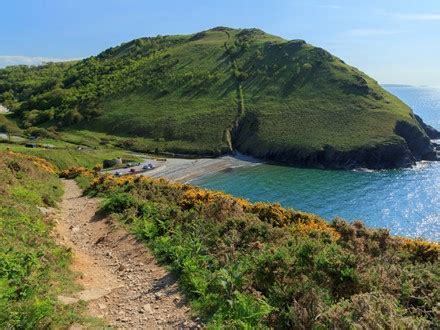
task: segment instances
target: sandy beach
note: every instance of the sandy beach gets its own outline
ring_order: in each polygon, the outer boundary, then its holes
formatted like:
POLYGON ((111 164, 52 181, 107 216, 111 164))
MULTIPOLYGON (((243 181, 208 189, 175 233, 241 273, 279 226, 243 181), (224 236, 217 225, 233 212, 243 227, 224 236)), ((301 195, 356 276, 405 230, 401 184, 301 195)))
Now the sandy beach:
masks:
POLYGON ((130 169, 134 168, 138 175, 142 175, 160 178, 165 178, 176 182, 187 183, 197 178, 232 168, 248 166, 255 166, 261 164, 261 161, 249 157, 238 155, 240 156, 224 156, 216 158, 182 159, 184 158, 162 158, 165 160, 147 159, 140 165, 120 170, 114 170, 108 172, 114 173, 118 171, 123 175, 130 174, 130 169), (140 172, 144 164, 153 164, 156 169, 140 172))
POLYGON ((262 163, 252 159, 246 159, 230 156, 224 156, 217 158, 187 159, 170 158, 161 166, 152 171, 145 173, 147 175, 154 177, 160 177, 179 182, 186 183, 197 178, 232 168, 248 166, 255 166, 262 163))

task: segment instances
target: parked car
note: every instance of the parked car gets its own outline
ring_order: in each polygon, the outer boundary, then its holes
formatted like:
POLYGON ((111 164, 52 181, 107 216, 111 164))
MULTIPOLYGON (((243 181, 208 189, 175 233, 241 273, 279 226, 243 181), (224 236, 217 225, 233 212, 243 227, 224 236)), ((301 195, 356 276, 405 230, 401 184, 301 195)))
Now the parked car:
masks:
POLYGON ((149 170, 150 169, 149 165, 143 165, 142 168, 144 170, 149 170))
POLYGON ((115 176, 122 176, 122 172, 118 171, 116 171, 115 174, 115 176))

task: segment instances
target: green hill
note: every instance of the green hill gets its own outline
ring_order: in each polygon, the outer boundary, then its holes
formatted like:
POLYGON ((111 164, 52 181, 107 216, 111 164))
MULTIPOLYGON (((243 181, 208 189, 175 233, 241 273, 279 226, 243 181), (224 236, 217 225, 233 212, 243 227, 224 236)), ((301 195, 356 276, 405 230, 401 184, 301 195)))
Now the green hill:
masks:
POLYGON ((408 166, 420 159, 436 159, 436 154, 422 125, 404 103, 381 88, 374 80, 325 51, 299 40, 288 41, 256 29, 234 29, 219 27, 191 35, 161 36, 137 39, 81 61, 65 63, 51 63, 37 67, 16 66, 0 70, 0 101, 19 116, 24 127, 39 125, 47 127, 54 126, 58 129, 82 129, 108 133, 125 138, 123 145, 136 150, 155 152, 166 152, 215 155, 238 151, 262 158, 290 164, 338 168, 366 167, 377 168, 408 166))

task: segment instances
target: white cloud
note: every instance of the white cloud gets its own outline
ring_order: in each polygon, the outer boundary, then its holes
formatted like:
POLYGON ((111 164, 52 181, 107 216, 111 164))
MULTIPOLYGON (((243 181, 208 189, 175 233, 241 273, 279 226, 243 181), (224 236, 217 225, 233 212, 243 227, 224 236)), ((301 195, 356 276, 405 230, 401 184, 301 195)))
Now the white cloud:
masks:
POLYGON ((352 29, 346 32, 345 34, 346 36, 357 37, 364 37, 377 36, 394 35, 400 33, 400 31, 385 29, 376 29, 364 28, 362 29, 352 29))
POLYGON ((416 14, 417 13, 410 14, 394 13, 390 13, 389 15, 396 18, 404 20, 421 21, 440 21, 440 14, 426 14, 422 13, 416 14))
POLYGON ((25 56, 17 55, 13 56, 9 55, 0 55, 0 67, 5 67, 11 65, 17 65, 21 64, 30 65, 37 65, 41 64, 45 62, 58 62, 75 60, 76 59, 57 58, 41 57, 25 56))

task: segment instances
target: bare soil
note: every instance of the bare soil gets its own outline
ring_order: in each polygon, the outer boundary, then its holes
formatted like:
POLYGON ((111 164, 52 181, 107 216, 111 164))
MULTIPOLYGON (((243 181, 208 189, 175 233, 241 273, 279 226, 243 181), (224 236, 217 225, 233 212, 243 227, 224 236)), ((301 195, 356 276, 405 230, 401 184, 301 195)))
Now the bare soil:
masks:
POLYGON ((56 232, 59 242, 71 248, 74 256, 71 269, 79 274, 78 281, 84 290, 73 295, 62 295, 58 298, 66 304, 76 303, 80 300, 88 301, 88 315, 103 318, 113 327, 121 329, 182 329, 202 327, 198 320, 193 320, 188 306, 183 296, 179 290, 174 276, 156 263, 150 251, 132 235, 111 219, 97 215, 99 200, 83 196, 81 191, 75 181, 67 179, 64 183, 65 194, 62 201, 60 214, 56 228, 56 232))

